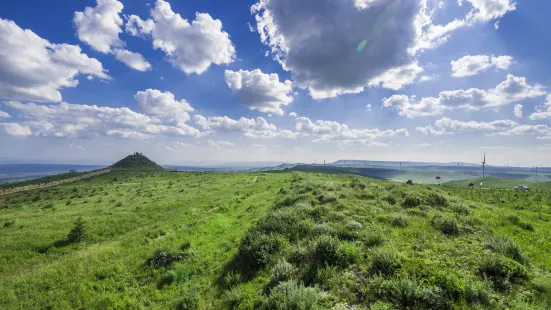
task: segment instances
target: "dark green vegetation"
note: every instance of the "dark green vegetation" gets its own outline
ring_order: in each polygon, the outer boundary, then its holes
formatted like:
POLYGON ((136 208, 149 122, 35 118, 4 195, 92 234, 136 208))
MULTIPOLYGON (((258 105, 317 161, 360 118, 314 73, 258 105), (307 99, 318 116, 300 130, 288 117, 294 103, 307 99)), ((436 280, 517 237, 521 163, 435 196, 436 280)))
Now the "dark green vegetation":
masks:
POLYGON ((101 309, 107 308, 158 309, 429 309, 549 309, 551 305, 551 191, 519 192, 495 189, 485 190, 395 183, 348 175, 295 172, 265 173, 193 173, 120 171, 69 184, 0 197, 0 304, 2 308, 101 309))
POLYGON ((130 155, 119 161, 111 166, 109 167, 114 170, 147 171, 160 171, 164 170, 163 168, 140 153, 135 153, 132 155, 130 155))

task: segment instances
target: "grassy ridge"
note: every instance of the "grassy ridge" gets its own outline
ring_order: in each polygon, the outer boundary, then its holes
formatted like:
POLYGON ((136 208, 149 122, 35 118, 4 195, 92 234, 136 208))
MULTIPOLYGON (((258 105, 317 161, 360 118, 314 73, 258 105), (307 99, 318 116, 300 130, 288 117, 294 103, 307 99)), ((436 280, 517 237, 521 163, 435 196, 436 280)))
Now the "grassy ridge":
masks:
POLYGON ((0 303, 6 308, 44 308, 63 309, 90 308, 273 309, 423 309, 475 308, 492 309, 548 309, 551 305, 551 280, 550 193, 545 191, 528 193, 500 190, 479 190, 421 185, 412 186, 348 175, 293 172, 244 174, 238 173, 155 173, 117 172, 57 187, 0 198, 0 256, 0 303), (83 243, 71 242, 66 238, 80 216, 84 220, 86 235, 83 243))
POLYGON ((0 184, 0 189, 5 189, 10 188, 20 187, 42 183, 48 182, 52 182, 71 178, 80 176, 90 172, 77 172, 75 173, 63 173, 44 177, 25 181, 17 182, 11 182, 0 184))

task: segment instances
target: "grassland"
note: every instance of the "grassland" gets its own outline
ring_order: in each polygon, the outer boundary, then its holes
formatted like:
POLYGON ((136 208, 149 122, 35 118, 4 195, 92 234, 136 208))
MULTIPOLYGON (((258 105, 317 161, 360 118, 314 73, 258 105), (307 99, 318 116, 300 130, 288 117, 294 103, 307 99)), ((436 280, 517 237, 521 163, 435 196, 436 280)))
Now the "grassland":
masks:
POLYGON ((232 173, 124 172, 120 171, 57 187, 0 197, 0 288, 0 305, 6 309, 150 309, 447 309, 458 308, 501 309, 549 309, 551 305, 551 207, 551 192, 541 190, 525 193, 498 189, 484 190, 397 183, 347 175, 302 172, 232 173), (84 232, 80 238, 73 238, 78 231, 84 232), (85 225, 74 225, 80 217, 85 225))
POLYGON ((461 180, 457 180, 446 182, 442 185, 448 186, 459 187, 469 187, 470 183, 474 184, 473 188, 486 188, 507 189, 512 190, 516 187, 523 185, 528 186, 533 189, 540 190, 546 190, 551 189, 551 182, 540 182, 536 183, 519 180, 506 179, 489 177, 479 178, 461 180))

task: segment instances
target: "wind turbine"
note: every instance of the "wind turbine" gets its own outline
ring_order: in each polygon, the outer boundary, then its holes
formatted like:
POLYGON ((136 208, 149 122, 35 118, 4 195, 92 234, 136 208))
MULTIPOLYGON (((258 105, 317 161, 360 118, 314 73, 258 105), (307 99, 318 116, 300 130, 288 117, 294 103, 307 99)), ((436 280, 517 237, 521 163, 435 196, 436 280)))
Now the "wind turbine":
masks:
POLYGON ((485 157, 485 152, 484 154, 484 159, 482 163, 483 167, 483 177, 485 177, 485 166, 487 165, 485 157))

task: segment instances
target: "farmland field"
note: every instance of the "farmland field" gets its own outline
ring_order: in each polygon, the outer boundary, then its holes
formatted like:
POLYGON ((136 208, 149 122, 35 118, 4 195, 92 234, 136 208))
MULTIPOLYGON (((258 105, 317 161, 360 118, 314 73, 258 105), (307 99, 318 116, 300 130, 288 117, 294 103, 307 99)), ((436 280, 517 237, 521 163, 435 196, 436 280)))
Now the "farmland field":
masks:
POLYGON ((468 189, 422 185, 413 186, 349 175, 296 172, 252 173, 112 172, 105 175, 61 186, 0 197, 0 303, 5 309, 30 308, 73 309, 77 308, 284 309, 328 309, 471 308, 548 309, 551 305, 551 236, 550 192, 517 193, 513 191, 468 189))

